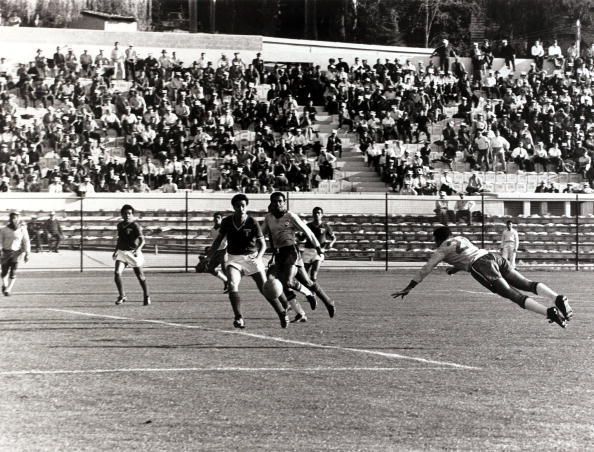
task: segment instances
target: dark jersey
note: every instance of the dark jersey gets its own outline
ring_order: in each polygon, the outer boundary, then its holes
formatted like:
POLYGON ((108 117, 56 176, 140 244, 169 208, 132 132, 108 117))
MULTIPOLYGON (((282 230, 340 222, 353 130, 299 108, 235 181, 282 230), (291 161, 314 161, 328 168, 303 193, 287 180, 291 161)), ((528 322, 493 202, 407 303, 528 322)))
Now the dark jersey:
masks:
MULTIPOLYGON (((310 222, 306 224, 319 241, 321 247, 323 248, 327 241, 334 240, 335 236, 333 232, 331 227, 327 224, 323 222, 318 225, 317 226, 314 222, 310 222)), ((305 248, 315 248, 314 244, 307 240, 306 239, 305 248)))
POLYGON ((142 231, 140 226, 134 222, 130 223, 123 221, 117 224, 117 230, 118 234, 117 247, 118 250, 129 251, 133 250, 138 246, 138 241, 142 235, 142 231))
POLYGON ((227 253, 234 255, 247 255, 257 252, 257 240, 264 236, 258 222, 249 216, 246 219, 241 225, 234 224, 233 214, 224 218, 221 223, 220 232, 226 236, 227 240, 227 253))

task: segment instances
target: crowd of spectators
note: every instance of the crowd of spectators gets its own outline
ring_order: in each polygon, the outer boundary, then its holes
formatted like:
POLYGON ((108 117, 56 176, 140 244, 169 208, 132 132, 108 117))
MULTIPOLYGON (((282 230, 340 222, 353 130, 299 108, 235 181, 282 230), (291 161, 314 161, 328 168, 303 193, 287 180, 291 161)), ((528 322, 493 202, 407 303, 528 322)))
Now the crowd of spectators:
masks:
POLYGON ((31 60, 15 69, 0 57, 0 192, 9 190, 92 193, 129 191, 138 192, 212 189, 257 192, 276 190, 311 190, 320 180, 333 178, 337 159, 342 158, 342 142, 337 130, 323 141, 315 127, 319 113, 314 105, 323 106, 328 114, 337 116, 339 129, 355 133, 361 153, 394 191, 407 194, 455 193, 446 174, 434 178, 436 161, 452 169, 452 162, 461 159, 477 170, 507 170, 510 161, 525 171, 544 169, 581 172, 590 183, 594 178, 590 155, 594 150, 594 129, 590 125, 592 118, 593 47, 579 57, 574 51, 558 52, 553 42, 544 56, 538 51, 528 72, 515 72, 515 53, 506 41, 497 46, 507 65, 498 71, 492 69, 494 53, 489 42, 473 46, 469 71, 446 39, 435 52, 439 61, 426 64, 401 58, 368 61, 357 57, 349 64, 341 58, 330 59, 326 68, 309 64, 265 65, 261 55, 247 63, 237 51, 231 59, 224 54, 214 62, 203 54, 190 64, 180 61, 175 52, 163 49, 160 55, 140 55, 133 45, 121 46, 117 41, 111 49, 92 55, 85 50, 80 55, 60 47, 48 58, 40 48, 31 60), (26 107, 44 108, 42 116, 18 118, 17 102, 26 107), (448 121, 440 136, 432 136, 432 123, 448 121), (257 92, 260 84, 269 85, 265 98, 257 92), (551 69, 545 71, 541 57, 551 59, 551 69), (419 143, 416 151, 409 150, 408 143, 419 143), (435 159, 435 142, 442 154, 435 159))

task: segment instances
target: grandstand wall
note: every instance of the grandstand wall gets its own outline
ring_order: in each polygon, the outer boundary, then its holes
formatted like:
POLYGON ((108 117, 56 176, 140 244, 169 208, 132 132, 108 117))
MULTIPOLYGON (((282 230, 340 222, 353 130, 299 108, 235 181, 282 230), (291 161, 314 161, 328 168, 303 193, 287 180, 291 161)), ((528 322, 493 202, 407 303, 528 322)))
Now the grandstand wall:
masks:
MULTIPOLYGON (((433 215, 436 197, 393 195, 382 193, 358 193, 324 194, 287 192, 290 210, 307 215, 315 206, 322 206, 328 214, 374 215, 385 215, 387 209, 388 215, 418 215, 429 216, 433 215)), ((141 211, 154 211, 163 210, 200 212, 227 211, 231 210, 230 201, 232 194, 227 192, 203 193, 195 192, 183 192, 168 194, 154 192, 145 194, 139 193, 98 193, 83 199, 84 211, 117 211, 124 203, 129 203, 141 211)), ((475 202, 473 211, 483 211, 488 216, 528 216, 535 215, 570 216, 575 215, 576 208, 571 206, 577 201, 579 204, 578 215, 593 215, 594 196, 569 194, 527 193, 524 194, 489 194, 483 198, 476 196, 466 198, 475 202)), ((81 209, 80 198, 74 194, 59 196, 48 193, 2 193, 2 209, 7 213, 12 210, 46 211, 50 210, 77 211, 81 209)), ((268 194, 249 194, 251 211, 265 211, 268 206, 268 194)), ((447 197, 452 209, 458 197, 447 197)))
MULTIPOLYGON (((151 52, 156 56, 160 55, 161 50, 176 51, 177 56, 187 65, 199 58, 201 52, 205 52, 208 58, 214 62, 220 57, 219 53, 240 52, 244 61, 251 61, 260 51, 265 61, 290 63, 299 62, 307 62, 320 65, 324 70, 330 58, 342 57, 349 63, 357 56, 373 64, 378 58, 409 58, 415 62, 423 61, 426 65, 431 57, 432 49, 408 47, 383 46, 334 42, 285 39, 251 35, 242 35, 160 32, 132 32, 22 27, 0 27, 0 39, 3 44, 1 55, 14 64, 33 61, 36 49, 40 48, 48 58, 54 53, 56 46, 72 49, 77 57, 86 49, 94 57, 100 49, 109 50, 117 40, 123 49, 132 43, 141 56, 151 52)), ((528 70, 531 60, 523 60, 517 59, 516 64, 517 72, 528 70)), ((498 70, 504 67, 504 59, 496 58, 493 65, 494 70, 498 70)), ((469 58, 461 58, 467 68, 471 67, 469 58)))

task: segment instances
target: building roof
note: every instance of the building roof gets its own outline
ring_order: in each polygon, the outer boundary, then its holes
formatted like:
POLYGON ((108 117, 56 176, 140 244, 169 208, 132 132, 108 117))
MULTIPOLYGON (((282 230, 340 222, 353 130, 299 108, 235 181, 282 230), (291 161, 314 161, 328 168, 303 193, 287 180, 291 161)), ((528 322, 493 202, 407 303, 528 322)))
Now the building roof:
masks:
POLYGON ((136 17, 132 16, 127 16, 115 14, 111 14, 97 11, 87 10, 82 10, 80 14, 84 16, 89 16, 111 21, 130 22, 135 22, 137 21, 136 17))

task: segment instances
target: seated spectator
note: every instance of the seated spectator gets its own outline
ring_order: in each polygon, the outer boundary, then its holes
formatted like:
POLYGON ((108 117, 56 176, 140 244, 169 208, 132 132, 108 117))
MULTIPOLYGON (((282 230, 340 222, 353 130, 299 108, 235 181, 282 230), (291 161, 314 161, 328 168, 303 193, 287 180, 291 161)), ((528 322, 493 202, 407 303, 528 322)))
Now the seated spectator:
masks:
POLYGON ((470 177, 465 190, 468 195, 472 195, 481 193, 486 191, 480 178, 477 172, 473 172, 470 177))

